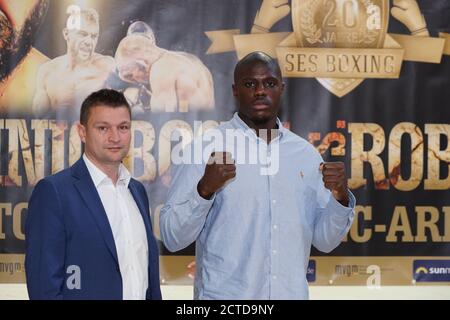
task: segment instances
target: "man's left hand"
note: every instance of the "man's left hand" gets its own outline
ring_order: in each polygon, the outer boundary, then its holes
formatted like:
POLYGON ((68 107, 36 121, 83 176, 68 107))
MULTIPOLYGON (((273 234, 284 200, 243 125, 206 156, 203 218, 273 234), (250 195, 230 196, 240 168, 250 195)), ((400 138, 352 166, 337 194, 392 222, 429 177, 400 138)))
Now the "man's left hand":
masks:
POLYGON ((325 162, 320 165, 319 170, 322 172, 323 180, 325 187, 331 191, 335 199, 345 206, 348 206, 349 200, 348 194, 347 179, 346 174, 345 167, 343 162, 325 162))

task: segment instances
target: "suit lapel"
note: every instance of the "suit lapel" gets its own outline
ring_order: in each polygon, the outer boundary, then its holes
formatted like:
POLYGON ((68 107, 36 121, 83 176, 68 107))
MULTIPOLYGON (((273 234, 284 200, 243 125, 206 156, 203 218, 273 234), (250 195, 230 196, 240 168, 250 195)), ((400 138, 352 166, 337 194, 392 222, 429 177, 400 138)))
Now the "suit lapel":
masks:
POLYGON ((128 187, 138 207, 143 219, 147 233, 148 242, 150 242, 150 236, 152 231, 150 219, 149 215, 147 214, 148 210, 145 205, 143 200, 139 193, 136 183, 131 179, 128 187))
POLYGON ((76 162, 72 168, 72 175, 75 179, 74 184, 92 215, 104 239, 107 246, 115 260, 118 263, 117 253, 113 235, 110 224, 98 193, 83 159, 82 158, 76 162))
POLYGON ((159 256, 156 242, 152 232, 151 222, 149 213, 149 209, 146 205, 144 200, 145 195, 141 195, 139 191, 139 184, 131 178, 130 182, 128 187, 137 205, 143 219, 147 235, 148 249, 149 254, 148 259, 148 288, 146 294, 147 299, 151 299, 155 295, 157 300, 158 294, 153 292, 155 286, 158 286, 159 291, 159 276, 156 281, 154 277, 154 273, 159 274, 158 258, 159 256))

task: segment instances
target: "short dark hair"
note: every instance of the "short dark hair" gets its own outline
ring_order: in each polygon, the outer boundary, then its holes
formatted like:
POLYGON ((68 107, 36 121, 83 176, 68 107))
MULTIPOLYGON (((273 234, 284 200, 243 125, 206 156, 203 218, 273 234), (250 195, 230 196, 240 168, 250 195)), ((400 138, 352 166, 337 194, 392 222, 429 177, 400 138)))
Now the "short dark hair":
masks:
POLYGON ((123 93, 115 90, 109 89, 102 89, 92 93, 83 101, 81 108, 80 115, 80 122, 82 125, 86 125, 88 121, 89 114, 91 109, 98 106, 105 106, 113 108, 126 107, 129 113, 131 119, 131 109, 129 104, 123 93))
POLYGON ((236 82, 240 71, 243 69, 256 64, 263 64, 275 72, 277 76, 281 79, 282 75, 280 68, 276 60, 267 54, 261 51, 256 51, 250 53, 241 59, 236 65, 234 71, 234 81, 236 82))

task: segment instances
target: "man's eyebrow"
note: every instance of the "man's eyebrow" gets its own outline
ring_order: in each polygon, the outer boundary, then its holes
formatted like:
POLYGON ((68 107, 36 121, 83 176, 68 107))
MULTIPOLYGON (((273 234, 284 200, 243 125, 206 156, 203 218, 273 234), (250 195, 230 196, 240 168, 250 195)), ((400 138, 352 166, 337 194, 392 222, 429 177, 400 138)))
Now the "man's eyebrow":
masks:
POLYGON ((104 121, 97 121, 99 122, 95 122, 94 121, 93 126, 101 126, 99 125, 108 126, 112 126, 112 124, 108 122, 104 121))
POLYGON ((262 80, 280 80, 275 76, 269 76, 265 77, 259 78, 254 77, 252 78, 250 77, 242 78, 242 81, 249 81, 261 79, 262 80))
MULTIPOLYGON (((99 122, 94 122, 93 124, 94 126, 99 125, 107 125, 111 126, 112 124, 108 122, 104 121, 97 121, 99 122)), ((118 125, 131 124, 131 121, 126 120, 124 121, 123 121, 118 124, 116 125, 118 125)))

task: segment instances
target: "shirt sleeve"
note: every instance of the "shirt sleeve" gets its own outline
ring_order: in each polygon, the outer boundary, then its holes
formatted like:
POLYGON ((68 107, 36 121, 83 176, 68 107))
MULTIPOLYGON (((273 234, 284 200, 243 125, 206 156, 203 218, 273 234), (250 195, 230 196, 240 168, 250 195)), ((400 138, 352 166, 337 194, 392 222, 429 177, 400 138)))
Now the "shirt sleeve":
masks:
POLYGON ((353 194, 348 189, 349 201, 348 207, 344 206, 335 199, 330 190, 326 189, 322 180, 322 174, 317 174, 317 193, 314 226, 314 231, 312 243, 318 250, 326 253, 330 252, 338 246, 349 230, 353 221, 354 215, 354 209, 356 204, 356 200, 353 194))
POLYGON ((160 211, 160 225, 161 239, 168 250, 172 252, 180 250, 188 246, 196 240, 204 226, 207 215, 214 202, 215 196, 208 200, 201 197, 197 190, 197 185, 203 175, 204 169, 204 165, 190 164, 173 165, 171 169, 172 180, 171 185, 166 203, 160 211))

